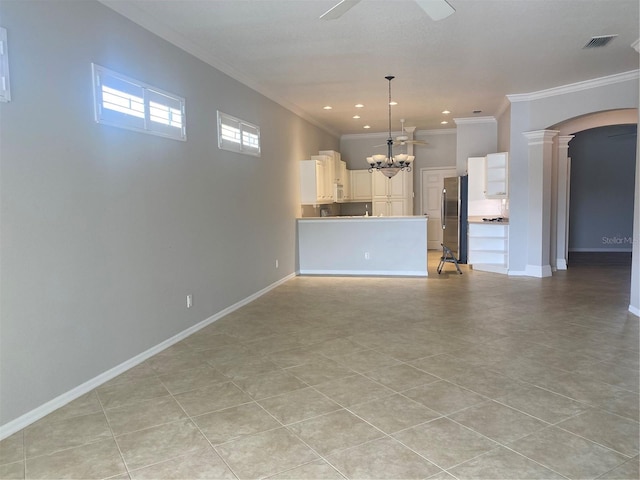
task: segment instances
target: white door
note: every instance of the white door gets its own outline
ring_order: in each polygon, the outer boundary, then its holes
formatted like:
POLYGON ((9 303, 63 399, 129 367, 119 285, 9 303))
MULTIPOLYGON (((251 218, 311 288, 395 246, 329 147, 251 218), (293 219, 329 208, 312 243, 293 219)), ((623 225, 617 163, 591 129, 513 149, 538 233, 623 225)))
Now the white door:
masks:
POLYGON ((444 182, 444 178, 457 176, 456 168, 423 168, 421 171, 421 193, 422 215, 428 215, 427 249, 440 249, 442 241, 441 210, 441 195, 444 182))

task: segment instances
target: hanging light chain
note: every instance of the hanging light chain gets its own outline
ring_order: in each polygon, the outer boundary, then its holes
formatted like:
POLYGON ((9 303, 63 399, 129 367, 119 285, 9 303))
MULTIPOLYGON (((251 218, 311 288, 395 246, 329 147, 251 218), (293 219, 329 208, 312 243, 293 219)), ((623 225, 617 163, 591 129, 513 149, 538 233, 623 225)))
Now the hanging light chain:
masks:
POLYGON ((391 91, 391 81, 396 77, 392 76, 386 76, 388 83, 389 96, 388 105, 388 114, 389 136, 387 140, 387 156, 381 155, 375 155, 366 159, 368 164, 370 165, 369 172, 376 170, 380 171, 389 178, 393 177, 397 172, 402 170, 411 171, 411 163, 415 157, 404 154, 401 154, 396 157, 393 156, 393 140, 391 128, 391 104, 392 100, 391 91))

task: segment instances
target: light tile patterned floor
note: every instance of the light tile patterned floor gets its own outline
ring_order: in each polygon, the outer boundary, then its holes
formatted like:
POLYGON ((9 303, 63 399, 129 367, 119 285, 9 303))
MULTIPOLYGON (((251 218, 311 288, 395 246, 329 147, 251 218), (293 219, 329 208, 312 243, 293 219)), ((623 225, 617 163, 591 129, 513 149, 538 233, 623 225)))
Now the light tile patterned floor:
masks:
POLYGON ((639 320, 627 312, 630 268, 617 266, 575 267, 546 279, 516 278, 467 270, 458 276, 450 265, 441 276, 435 273, 437 258, 431 257, 429 279, 297 277, 0 443, 0 478, 112 478, 121 479, 168 478, 253 479, 453 479, 639 479, 639 320))

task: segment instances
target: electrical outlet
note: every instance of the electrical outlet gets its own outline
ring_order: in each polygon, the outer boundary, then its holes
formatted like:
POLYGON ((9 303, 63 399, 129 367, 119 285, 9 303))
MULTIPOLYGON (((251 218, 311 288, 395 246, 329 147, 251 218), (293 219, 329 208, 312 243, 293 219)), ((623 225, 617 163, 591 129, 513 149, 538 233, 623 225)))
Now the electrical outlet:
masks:
POLYGON ((370 258, 370 254, 369 252, 365 252, 364 255, 365 260, 369 260, 370 258))
POLYGON ((193 298, 191 294, 188 294, 186 297, 186 306, 187 308, 191 308, 193 305, 193 298))

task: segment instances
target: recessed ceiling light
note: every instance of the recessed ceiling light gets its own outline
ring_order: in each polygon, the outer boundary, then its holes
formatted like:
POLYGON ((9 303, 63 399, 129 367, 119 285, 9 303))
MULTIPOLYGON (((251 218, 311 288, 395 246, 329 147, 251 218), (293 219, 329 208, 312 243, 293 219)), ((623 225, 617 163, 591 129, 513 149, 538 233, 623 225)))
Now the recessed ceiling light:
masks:
POLYGON ((324 106, 323 109, 327 110, 331 110, 332 108, 331 106, 327 105, 328 106, 324 106))
POLYGON ((364 125, 363 128, 366 129, 370 129, 371 128, 370 125, 364 125))
POLYGON ((356 103, 355 108, 362 108, 365 106, 362 104, 357 104, 356 103))
POLYGON ((389 105, 394 106, 399 104, 395 101, 391 101, 390 103, 389 101, 389 105))
POLYGON ((452 113, 448 110, 445 110, 441 112, 441 113, 446 115, 452 113))
POLYGON ((351 118, 355 119, 359 119, 362 118, 358 115, 355 115, 351 118))
POLYGON ((439 122, 443 125, 448 124, 448 121, 444 120, 446 121, 444 121, 439 122))

